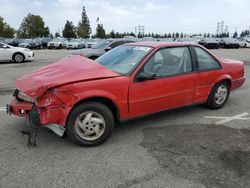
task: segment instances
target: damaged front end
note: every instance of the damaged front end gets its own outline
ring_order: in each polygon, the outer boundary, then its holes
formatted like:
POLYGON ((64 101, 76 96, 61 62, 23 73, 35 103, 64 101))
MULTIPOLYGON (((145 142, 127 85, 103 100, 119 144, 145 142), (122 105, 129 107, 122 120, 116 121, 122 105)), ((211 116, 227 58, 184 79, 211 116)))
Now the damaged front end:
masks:
POLYGON ((66 125, 64 124, 59 124, 61 121, 61 123, 66 121, 61 119, 66 116, 64 116, 63 107, 53 106, 50 98, 48 99, 44 96, 38 99, 33 98, 28 95, 17 89, 16 89, 13 94, 13 100, 12 100, 10 105, 7 105, 7 112, 9 115, 13 114, 19 116, 25 117, 27 119, 28 125, 29 126, 37 129, 41 127, 45 127, 50 129, 51 130, 56 134, 61 137, 64 135, 65 130, 64 126, 66 125))

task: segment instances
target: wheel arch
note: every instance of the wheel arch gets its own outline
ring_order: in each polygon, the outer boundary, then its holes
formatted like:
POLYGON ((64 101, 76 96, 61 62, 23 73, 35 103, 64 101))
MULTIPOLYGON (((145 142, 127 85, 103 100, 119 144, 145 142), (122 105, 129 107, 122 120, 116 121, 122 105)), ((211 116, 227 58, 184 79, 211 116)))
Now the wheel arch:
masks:
POLYGON ((220 75, 222 76, 218 77, 214 83, 213 88, 214 86, 215 85, 223 81, 227 82, 229 85, 231 89, 232 81, 232 77, 229 75, 220 75))
POLYGON ((18 52, 14 52, 12 55, 12 60, 14 60, 14 56, 18 54, 21 54, 23 57, 25 61, 25 57, 26 58, 24 54, 24 53, 17 51, 18 52))
POLYGON ((114 116, 115 120, 116 121, 120 121, 120 111, 118 107, 114 101, 106 97, 98 96, 93 96, 95 97, 90 97, 80 100, 76 103, 75 103, 73 107, 70 111, 69 114, 70 114, 75 107, 81 104, 88 102, 97 102, 101 103, 105 105, 110 109, 114 116))

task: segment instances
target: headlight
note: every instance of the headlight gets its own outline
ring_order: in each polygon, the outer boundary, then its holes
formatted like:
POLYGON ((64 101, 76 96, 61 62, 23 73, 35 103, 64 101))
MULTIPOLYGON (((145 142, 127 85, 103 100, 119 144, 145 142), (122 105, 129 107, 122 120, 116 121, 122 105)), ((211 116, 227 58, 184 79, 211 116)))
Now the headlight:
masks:
POLYGON ((30 102, 34 103, 36 100, 33 98, 29 96, 21 91, 19 91, 17 95, 17 97, 20 99, 24 99, 22 100, 30 102))

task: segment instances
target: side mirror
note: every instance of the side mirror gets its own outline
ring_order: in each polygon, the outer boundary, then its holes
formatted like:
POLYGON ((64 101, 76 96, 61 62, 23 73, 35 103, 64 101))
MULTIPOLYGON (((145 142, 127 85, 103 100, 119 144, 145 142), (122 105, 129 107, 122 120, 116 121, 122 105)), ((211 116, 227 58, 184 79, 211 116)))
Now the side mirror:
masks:
POLYGON ((112 49, 110 46, 108 47, 107 47, 104 49, 106 52, 112 49))
POLYGON ((157 78, 156 74, 146 73, 147 72, 142 72, 138 74, 137 79, 139 81, 154 80, 157 78))
POLYGON ((6 49, 10 47, 6 45, 3 45, 3 49, 4 48, 6 49))

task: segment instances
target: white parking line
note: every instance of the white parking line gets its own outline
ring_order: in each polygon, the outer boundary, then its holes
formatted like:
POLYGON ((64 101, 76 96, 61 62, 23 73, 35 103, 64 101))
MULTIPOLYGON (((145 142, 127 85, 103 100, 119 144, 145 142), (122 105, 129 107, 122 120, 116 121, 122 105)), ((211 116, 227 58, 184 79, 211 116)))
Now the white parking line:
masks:
POLYGON ((250 117, 244 117, 250 114, 246 113, 248 112, 244 112, 244 113, 236 115, 231 117, 227 117, 213 116, 205 116, 205 118, 212 119, 223 119, 214 123, 217 125, 220 125, 231 121, 234 120, 250 120, 250 117))
POLYGON ((0 112, 6 112, 6 107, 0 107, 0 112))

